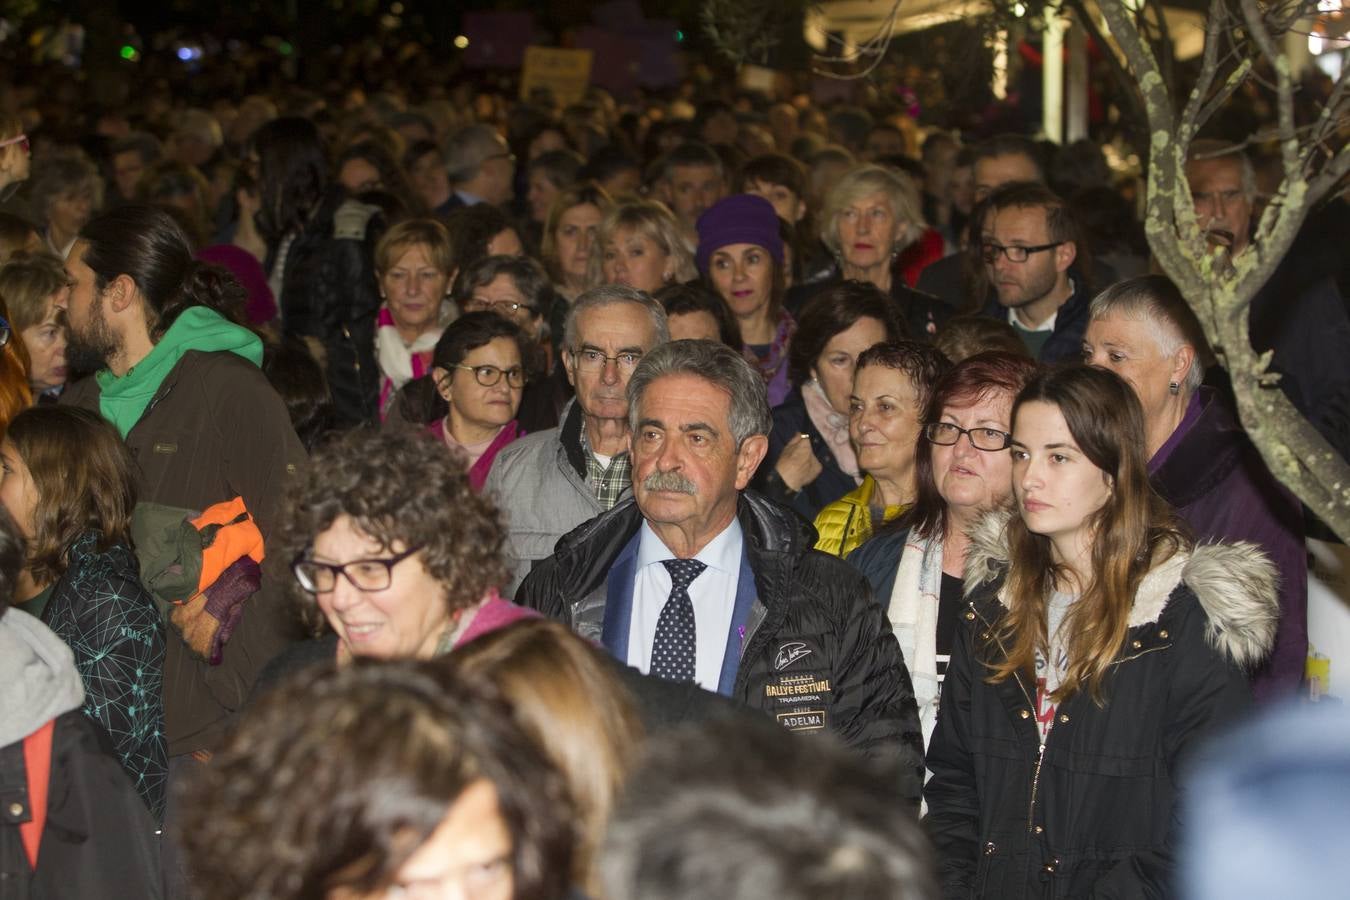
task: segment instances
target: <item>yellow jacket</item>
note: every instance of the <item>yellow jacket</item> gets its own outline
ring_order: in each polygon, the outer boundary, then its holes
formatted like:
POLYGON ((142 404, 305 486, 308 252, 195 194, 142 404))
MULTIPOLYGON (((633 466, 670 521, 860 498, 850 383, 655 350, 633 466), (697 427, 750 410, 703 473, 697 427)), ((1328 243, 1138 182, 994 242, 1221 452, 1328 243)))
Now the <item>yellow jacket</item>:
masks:
MULTIPOLYGON (((838 500, 827 505, 817 516, 814 522, 819 537, 815 549, 843 558, 872 535, 871 500, 876 488, 876 481, 869 475, 865 475, 862 484, 838 500)), ((884 522, 890 522, 906 510, 906 505, 887 506, 884 512, 884 522)))

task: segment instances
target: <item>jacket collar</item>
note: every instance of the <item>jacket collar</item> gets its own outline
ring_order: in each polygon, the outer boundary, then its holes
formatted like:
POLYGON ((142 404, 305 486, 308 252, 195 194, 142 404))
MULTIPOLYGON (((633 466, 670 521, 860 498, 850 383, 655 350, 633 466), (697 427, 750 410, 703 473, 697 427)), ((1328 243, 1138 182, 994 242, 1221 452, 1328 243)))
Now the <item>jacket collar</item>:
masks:
MULTIPOLYGON (((1206 634, 1209 644, 1243 667, 1250 668, 1261 662, 1272 649, 1279 616, 1277 575, 1272 564, 1255 544, 1239 542, 1201 544, 1154 567, 1142 580, 1137 591, 1128 624, 1132 628, 1159 621, 1178 586, 1184 585, 1195 594, 1210 621, 1206 634)), ((1004 509, 984 515, 969 532, 971 543, 965 563, 965 594, 972 598, 983 585, 996 590, 997 603, 1007 607, 1002 577, 1008 569, 1007 528, 1013 512, 1004 509)))
MULTIPOLYGON (((746 551, 758 582, 768 578, 775 581, 767 596, 785 595, 784 587, 775 580, 788 577, 795 559, 814 546, 816 536, 814 528, 799 518, 790 510, 767 500, 751 490, 741 492, 737 505, 737 516, 742 528, 746 551)), ((561 538, 554 549, 566 593, 589 590, 594 586, 574 583, 575 579, 585 579, 598 565, 606 569, 640 529, 643 517, 634 497, 629 495, 610 510, 582 524, 561 538)))
MULTIPOLYGON (((1058 335, 1075 326, 1087 316, 1092 294, 1092 290, 1080 268, 1074 263, 1066 273, 1074 290, 1055 312, 1055 321, 1052 334, 1058 335)), ((983 312, 986 316, 1004 321, 1008 319, 1008 309, 999 303, 996 292, 991 285, 983 312)))
POLYGON ((1250 440, 1222 401, 1211 388, 1201 387, 1199 399, 1204 408, 1151 479, 1159 493, 1175 507, 1180 508, 1190 505, 1208 493, 1228 476, 1251 447, 1250 440))
POLYGON ((569 400, 560 415, 559 440, 568 463, 584 480, 588 470, 586 458, 581 438, 581 429, 584 425, 584 418, 579 404, 575 398, 569 400))

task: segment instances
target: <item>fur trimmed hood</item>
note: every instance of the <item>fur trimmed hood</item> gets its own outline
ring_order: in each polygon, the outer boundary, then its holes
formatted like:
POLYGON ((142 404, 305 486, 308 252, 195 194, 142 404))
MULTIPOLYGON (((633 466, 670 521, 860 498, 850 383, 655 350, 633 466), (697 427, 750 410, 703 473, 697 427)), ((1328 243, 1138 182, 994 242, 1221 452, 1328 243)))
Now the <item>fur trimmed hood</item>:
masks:
MULTIPOLYGON (((1129 621, 1131 628, 1158 621, 1176 587, 1183 583, 1195 593, 1208 619, 1206 635, 1209 644, 1249 670, 1267 658, 1273 646, 1279 617, 1277 572, 1264 553, 1253 543, 1239 542, 1199 544, 1189 553, 1178 553, 1145 575, 1136 594, 1129 621)), ((971 540, 964 569, 965 594, 968 598, 977 588, 1004 575, 1009 562, 1005 531, 1013 513, 1004 510, 988 513, 967 533, 971 540)), ((1004 603, 1002 588, 997 598, 1004 603)))

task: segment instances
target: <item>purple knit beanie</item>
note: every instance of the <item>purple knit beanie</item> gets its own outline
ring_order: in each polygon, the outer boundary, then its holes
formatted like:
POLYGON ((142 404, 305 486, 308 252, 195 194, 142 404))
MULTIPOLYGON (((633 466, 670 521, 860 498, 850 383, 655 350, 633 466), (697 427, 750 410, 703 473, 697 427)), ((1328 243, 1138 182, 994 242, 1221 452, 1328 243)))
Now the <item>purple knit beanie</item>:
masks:
POLYGON ((728 245, 741 243, 757 245, 769 252, 779 265, 783 265, 784 255, 779 220, 771 203, 762 197, 748 194, 739 194, 724 198, 705 211, 699 218, 696 226, 699 238, 695 261, 699 270, 704 273, 708 272, 710 257, 717 250, 728 245))

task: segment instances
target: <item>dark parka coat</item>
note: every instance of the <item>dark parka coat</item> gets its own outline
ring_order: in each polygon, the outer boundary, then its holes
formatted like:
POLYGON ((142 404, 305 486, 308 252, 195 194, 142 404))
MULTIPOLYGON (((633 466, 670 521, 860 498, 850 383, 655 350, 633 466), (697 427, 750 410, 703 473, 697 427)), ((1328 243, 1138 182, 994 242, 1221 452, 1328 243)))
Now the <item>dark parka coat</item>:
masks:
POLYGON ((1260 662, 1272 644, 1278 614, 1275 570, 1252 545, 1206 545, 1154 567, 1138 589, 1123 649, 1103 684, 1104 706, 1082 692, 1060 703, 1044 746, 1039 740, 1034 685, 1023 676, 989 685, 987 663, 1005 658, 997 636, 1006 568, 1002 517, 990 516, 975 533, 966 568, 967 606, 944 683, 938 722, 929 747, 926 826, 939 855, 944 898, 1159 898, 1172 896, 1173 859, 1186 766, 1204 737, 1251 704, 1245 670, 1260 662))
MULTIPOLYGON (((862 576, 842 561, 814 550, 815 531, 790 511, 749 491, 741 493, 737 513, 757 596, 749 612, 731 699, 776 716, 789 727, 813 732, 823 725, 850 746, 903 768, 906 777, 898 792, 917 808, 921 789, 922 743, 912 686, 889 623, 862 576), (798 697, 794 685, 824 685, 815 695, 798 697), (796 652, 783 652, 790 644, 796 652)), ((631 497, 561 538, 554 555, 536 566, 520 587, 515 601, 566 623, 587 638, 601 639, 611 564, 637 532, 644 519, 631 497)))

